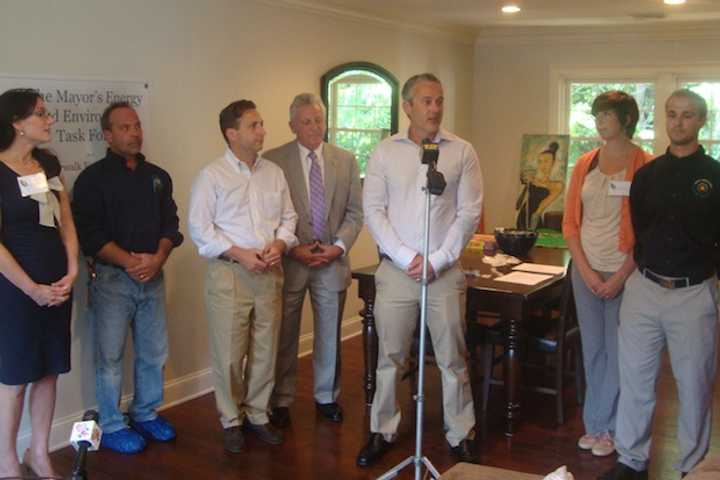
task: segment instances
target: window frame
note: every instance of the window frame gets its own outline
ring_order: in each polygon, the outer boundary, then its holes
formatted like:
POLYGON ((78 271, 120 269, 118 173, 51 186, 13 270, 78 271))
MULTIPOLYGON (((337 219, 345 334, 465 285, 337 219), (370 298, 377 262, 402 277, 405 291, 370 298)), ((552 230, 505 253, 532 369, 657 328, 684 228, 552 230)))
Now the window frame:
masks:
POLYGON ((684 82, 720 82, 720 63, 709 63, 705 64, 681 64, 670 66, 651 66, 643 67, 621 66, 588 66, 584 65, 550 66, 550 104, 548 125, 559 134, 569 134, 570 94, 570 83, 604 83, 655 83, 655 109, 654 114, 655 136, 653 144, 655 155, 664 152, 669 142, 666 132, 666 125, 664 111, 664 102, 674 90, 680 88, 684 82))
POLYGON ((321 98, 326 106, 326 121, 327 129, 325 135, 325 141, 328 142, 331 128, 330 121, 330 112, 331 108, 330 101, 330 83, 337 77, 349 71, 365 71, 381 78, 391 87, 390 126, 390 135, 396 134, 399 129, 399 83, 396 77, 390 72, 379 65, 368 62, 357 61, 339 65, 326 72, 320 79, 320 86, 321 98))

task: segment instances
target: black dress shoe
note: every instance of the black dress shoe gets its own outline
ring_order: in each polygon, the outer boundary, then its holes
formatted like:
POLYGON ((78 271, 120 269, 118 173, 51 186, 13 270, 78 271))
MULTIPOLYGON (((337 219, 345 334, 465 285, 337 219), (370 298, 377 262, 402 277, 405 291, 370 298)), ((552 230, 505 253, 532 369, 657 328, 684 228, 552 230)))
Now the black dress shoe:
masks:
POLYGON ((238 453, 242 451, 244 444, 244 438, 240 426, 235 426, 224 429, 223 434, 223 441, 225 450, 232 453, 238 453))
POLYGON ((473 440, 467 439, 463 439, 458 445, 454 447, 450 446, 451 453, 462 462, 471 463, 478 463, 473 440))
POLYGON ((341 406, 336 402, 324 404, 316 403, 316 408, 319 413, 326 418, 331 421, 337 423, 341 423, 343 420, 343 412, 341 406))
POLYGON ((262 424, 254 424, 246 420, 244 423, 243 428, 245 431, 253 434, 260 440, 271 445, 280 445, 283 441, 283 437, 282 433, 276 430, 270 423, 262 424))
POLYGON ((596 478, 599 480, 648 480, 648 470, 637 471, 622 463, 617 463, 615 467, 596 478))
POLYGON ((277 428, 287 428, 291 422, 290 415, 288 407, 274 407, 269 416, 270 423, 277 428))
POLYGON ((362 467, 366 467, 370 466, 374 463, 391 448, 392 443, 386 441, 381 433, 371 433, 367 443, 361 450, 357 457, 356 464, 362 467))

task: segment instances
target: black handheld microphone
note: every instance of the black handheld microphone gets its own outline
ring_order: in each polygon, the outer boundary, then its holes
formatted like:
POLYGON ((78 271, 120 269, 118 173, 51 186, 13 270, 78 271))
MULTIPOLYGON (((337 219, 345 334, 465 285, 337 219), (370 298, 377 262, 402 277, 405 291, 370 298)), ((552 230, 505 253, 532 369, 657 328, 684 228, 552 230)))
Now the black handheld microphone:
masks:
POLYGON ((423 150, 421 162, 422 164, 426 164, 431 166, 431 168, 435 168, 439 157, 439 145, 426 138, 422 142, 422 146, 423 150))
POLYGON ((71 442, 77 450, 71 476, 71 480, 87 480, 87 475, 85 469, 86 459, 88 450, 97 450, 99 447, 100 439, 102 434, 98 424, 98 413, 94 410, 87 410, 83 416, 82 421, 74 424, 71 438, 71 442))
POLYGON ((436 169, 436 167, 439 157, 439 145, 426 138, 422 142, 423 154, 422 152, 421 164, 428 164, 427 179, 427 188, 431 194, 438 196, 442 194, 446 186, 446 182, 442 173, 436 169))

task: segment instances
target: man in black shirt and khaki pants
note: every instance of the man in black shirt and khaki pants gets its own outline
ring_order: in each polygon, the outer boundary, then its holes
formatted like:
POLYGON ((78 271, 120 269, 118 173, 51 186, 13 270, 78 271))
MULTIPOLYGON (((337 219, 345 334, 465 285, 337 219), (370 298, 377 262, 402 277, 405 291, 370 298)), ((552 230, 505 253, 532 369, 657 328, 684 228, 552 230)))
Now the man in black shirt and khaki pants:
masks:
POLYGON ((620 392, 615 442, 619 456, 618 465, 599 479, 647 479, 651 438, 651 427, 655 404, 655 386, 661 362, 661 352, 667 343, 673 372, 678 387, 679 407, 678 437, 680 458, 674 467, 684 475, 703 459, 709 447, 711 425, 712 391, 715 377, 718 315, 716 265, 720 256, 720 220, 720 164, 707 155, 699 144, 698 135, 706 120, 707 107, 703 98, 689 90, 677 90, 666 101, 667 132, 672 144, 665 153, 636 172, 630 191, 630 204, 636 239, 634 257, 638 268, 627 281, 620 313, 619 346, 620 392))

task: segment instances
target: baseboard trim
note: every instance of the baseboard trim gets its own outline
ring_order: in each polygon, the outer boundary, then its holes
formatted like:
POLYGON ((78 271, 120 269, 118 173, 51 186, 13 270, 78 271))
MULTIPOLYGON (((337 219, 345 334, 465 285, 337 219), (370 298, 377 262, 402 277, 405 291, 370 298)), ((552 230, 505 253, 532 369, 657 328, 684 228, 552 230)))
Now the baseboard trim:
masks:
MULTIPOLYGON (((164 402, 158 410, 161 411, 197 398, 213 391, 212 373, 210 367, 199 372, 194 372, 167 382, 164 387, 164 402)), ((50 438, 50 450, 54 451, 68 446, 73 424, 81 420, 85 411, 78 411, 60 418, 56 418, 53 422, 50 438)), ((342 325, 341 338, 343 342, 362 333, 362 317, 355 316, 345 320, 342 325)), ((300 336, 299 357, 303 357, 312 353, 313 341, 313 332, 300 336)), ((29 426, 19 432, 17 443, 19 456, 29 447, 31 432, 29 426)), ((132 393, 121 397, 121 409, 125 411, 132 400, 132 393)), ((94 404, 87 409, 98 408, 94 404)))
MULTIPOLYGON (((158 410, 160 411, 193 399, 213 391, 211 370, 209 368, 171 380, 164 385, 164 402, 158 410)), ((78 411, 63 417, 55 419, 53 423, 50 438, 50 450, 54 451, 68 446, 73 424, 81 420, 85 411, 78 411)), ((20 455, 29 447, 31 432, 29 426, 20 432, 17 440, 18 454, 20 455)), ((121 409, 125 411, 132 400, 132 394, 121 397, 121 409)), ((93 405, 87 409, 97 409, 97 405, 93 405)))

